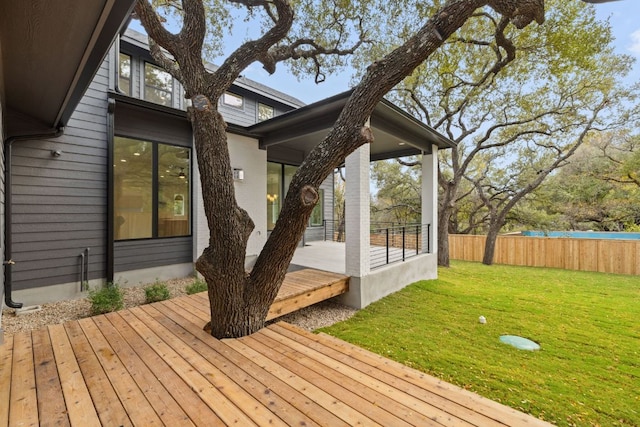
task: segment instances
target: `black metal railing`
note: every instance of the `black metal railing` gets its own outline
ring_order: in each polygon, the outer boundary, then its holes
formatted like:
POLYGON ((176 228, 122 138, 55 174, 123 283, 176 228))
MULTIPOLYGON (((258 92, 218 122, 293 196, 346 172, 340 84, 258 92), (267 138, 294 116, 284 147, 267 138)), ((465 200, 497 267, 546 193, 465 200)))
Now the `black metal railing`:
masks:
MULTIPOLYGON (((374 269, 392 263, 405 260, 421 253, 431 253, 430 240, 430 224, 401 224, 390 222, 372 222, 370 230, 370 267, 374 269), (423 232, 426 232, 426 250, 423 251, 423 232)), ((330 220, 324 220, 324 241, 345 242, 345 222, 330 220)))
POLYGON ((405 260, 421 253, 430 253, 430 224, 407 224, 397 226, 382 228, 372 228, 370 236, 370 265, 371 269, 377 268, 392 263, 405 260), (426 250, 423 252, 423 233, 426 232, 426 250))
POLYGON ((324 234, 324 240, 327 241, 345 242, 345 225, 344 221, 327 220, 323 220, 324 234))

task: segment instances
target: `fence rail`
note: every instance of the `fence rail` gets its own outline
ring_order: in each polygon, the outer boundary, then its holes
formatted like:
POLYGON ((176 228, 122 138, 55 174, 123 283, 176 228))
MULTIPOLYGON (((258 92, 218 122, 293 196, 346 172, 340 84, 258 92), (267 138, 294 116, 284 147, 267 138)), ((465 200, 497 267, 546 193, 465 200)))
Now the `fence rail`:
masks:
MULTIPOLYGON (((515 236, 499 236, 496 242, 494 263, 501 264, 557 268, 572 270, 601 272, 632 275, 640 275, 640 241, 572 238, 531 237, 515 236)), ((484 251, 486 236, 474 235, 449 235, 449 253, 451 259, 474 261, 482 261, 484 251)))

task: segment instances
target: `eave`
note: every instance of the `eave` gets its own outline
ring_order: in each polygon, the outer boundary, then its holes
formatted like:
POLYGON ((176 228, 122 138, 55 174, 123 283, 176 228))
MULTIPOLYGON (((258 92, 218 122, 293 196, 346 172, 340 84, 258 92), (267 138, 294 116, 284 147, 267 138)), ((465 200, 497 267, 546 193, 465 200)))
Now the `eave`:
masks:
POLYGON ((74 1, 59 0, 43 2, 17 1, 1 1, 0 6, 0 46, 2 54, 1 61, 4 77, 4 100, 7 137, 41 132, 65 126, 100 66, 115 37, 130 14, 136 0, 108 0, 74 1))
MULTIPOLYGON (((352 92, 348 91, 298 109, 249 127, 250 132, 259 136, 261 148, 279 146, 297 150, 307 153, 323 139, 333 126, 352 92)), ((411 116, 384 98, 376 107, 370 118, 370 123, 375 139, 371 147, 371 160, 378 160, 424 153, 431 153, 433 144, 440 149, 455 147, 455 143, 430 127, 411 116)))

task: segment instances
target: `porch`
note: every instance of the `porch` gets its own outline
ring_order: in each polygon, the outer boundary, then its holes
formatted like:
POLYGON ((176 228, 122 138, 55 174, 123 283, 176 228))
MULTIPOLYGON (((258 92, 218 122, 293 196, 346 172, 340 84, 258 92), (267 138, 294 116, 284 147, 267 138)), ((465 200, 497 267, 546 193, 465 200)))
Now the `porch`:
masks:
POLYGON ((248 337, 226 340, 216 340, 201 330, 209 314, 205 300, 197 295, 180 298, 14 335, 0 348, 0 425, 33 425, 46 424, 87 426, 100 425, 331 425, 481 425, 486 426, 549 425, 534 418, 329 336, 311 334, 285 323, 274 324, 248 337))

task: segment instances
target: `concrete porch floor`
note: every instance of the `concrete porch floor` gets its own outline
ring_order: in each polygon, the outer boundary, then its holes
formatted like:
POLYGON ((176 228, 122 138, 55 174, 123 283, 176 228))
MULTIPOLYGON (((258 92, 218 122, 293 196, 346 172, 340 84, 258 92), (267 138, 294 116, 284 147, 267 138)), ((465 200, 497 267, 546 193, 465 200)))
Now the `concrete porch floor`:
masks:
POLYGON ((297 265, 342 274, 346 274, 346 250, 345 243, 329 241, 314 241, 307 242, 305 246, 297 248, 291 263, 297 265))

